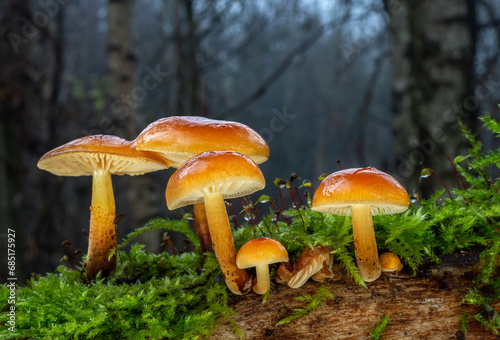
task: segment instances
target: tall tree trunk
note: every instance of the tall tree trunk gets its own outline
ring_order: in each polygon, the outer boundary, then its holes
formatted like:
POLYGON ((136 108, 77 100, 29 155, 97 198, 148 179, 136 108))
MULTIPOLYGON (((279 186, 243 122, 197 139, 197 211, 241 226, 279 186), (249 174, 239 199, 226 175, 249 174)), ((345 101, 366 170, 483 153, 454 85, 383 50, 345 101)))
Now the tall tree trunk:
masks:
MULTIPOLYGON (((25 135, 23 117, 28 118, 30 108, 28 99, 32 90, 30 83, 31 77, 27 70, 30 64, 28 47, 29 39, 22 32, 23 23, 19 19, 30 15, 30 0, 12 0, 2 2, 2 13, 1 22, 4 34, 0 44, 0 62, 2 66, 2 71, 0 75, 0 197, 0 210, 2 222, 2 233, 6 233, 8 228, 16 229, 16 234, 21 236, 23 232, 20 228, 22 219, 22 207, 21 203, 23 187, 25 179, 22 173, 25 171, 21 152, 23 148, 23 136, 25 135)), ((0 275, 6 277, 6 262, 5 255, 0 262, 1 266, 0 275)), ((18 258, 18 269, 22 269, 22 260, 18 258)))
POLYGON ((431 168, 442 177, 452 180, 453 170, 447 161, 447 157, 453 158, 464 151, 465 143, 459 131, 458 120, 462 120, 474 130, 477 124, 477 116, 478 100, 474 97, 473 84, 473 60, 475 52, 475 15, 474 2, 469 0, 454 1, 452 6, 447 0, 436 0, 413 1, 406 0, 397 2, 385 1, 387 10, 391 18, 392 52, 392 78, 394 97, 394 117, 393 124, 397 173, 403 182, 414 181, 420 171, 420 163, 431 168))
POLYGON ((174 30, 176 59, 178 64, 177 69, 177 97, 176 110, 178 115, 206 115, 208 109, 202 94, 202 90, 201 71, 197 60, 198 46, 196 34, 196 24, 193 9, 193 0, 177 0, 174 5, 175 15, 174 30))
MULTIPOLYGON (((58 199, 53 196, 59 179, 43 172, 36 167, 38 159, 57 142, 58 130, 59 105, 58 100, 63 70, 63 34, 64 4, 55 3, 45 3, 39 7, 31 7, 31 2, 26 0, 11 0, 2 2, 2 16, 1 21, 5 34, 0 44, 0 62, 2 69, 0 77, 0 211, 2 218, 2 233, 8 228, 16 230, 16 258, 17 279, 24 280, 28 272, 54 270, 48 259, 61 252, 60 244, 62 237, 53 237, 61 233, 61 226, 57 207, 58 199), (43 252, 46 256, 38 256, 43 252)), ((5 270, 5 265, 0 271, 5 270)))
POLYGON ((111 118, 116 128, 115 133, 121 137, 127 139, 134 139, 138 131, 138 110, 142 93, 139 91, 134 91, 135 79, 135 57, 133 51, 133 40, 131 28, 133 0, 109 0, 108 5, 108 41, 107 50, 108 90, 111 103, 111 118))
MULTIPOLYGON (((141 80, 136 81, 135 73, 136 59, 133 52, 134 45, 132 32, 133 0, 108 0, 108 53, 107 57, 109 98, 111 113, 111 119, 114 125, 113 134, 128 140, 134 140, 140 131, 148 122, 141 122, 140 113, 141 102, 147 97, 149 83, 141 80)), ((146 174, 142 176, 126 176, 122 179, 118 178, 113 179, 118 190, 116 195, 117 215, 124 213, 125 217, 118 224, 118 237, 123 236, 134 229, 142 226, 150 219, 159 215, 160 208, 157 203, 162 196, 164 183, 155 183, 152 176, 146 174)), ((138 242, 144 243, 149 252, 158 252, 162 238, 157 232, 144 234, 138 237, 138 242)), ((156 72, 156 66, 148 65, 152 71, 156 72)), ((155 77, 162 76, 156 73, 152 78, 158 81, 155 77)))

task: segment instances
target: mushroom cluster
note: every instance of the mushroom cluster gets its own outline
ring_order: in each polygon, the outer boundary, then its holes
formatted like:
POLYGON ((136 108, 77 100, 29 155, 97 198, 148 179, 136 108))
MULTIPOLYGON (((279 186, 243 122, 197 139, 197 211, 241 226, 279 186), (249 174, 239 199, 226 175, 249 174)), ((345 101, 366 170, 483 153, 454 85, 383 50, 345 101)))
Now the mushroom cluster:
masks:
MULTIPOLYGON (((168 181, 165 192, 167 207, 172 210, 193 204, 196 226, 202 252, 214 252, 228 288, 235 294, 244 294, 252 290, 258 294, 265 294, 270 288, 269 264, 279 263, 274 279, 293 288, 301 287, 309 278, 319 282, 334 277, 332 248, 319 245, 305 248, 293 265, 284 246, 276 240, 264 237, 251 240, 242 246, 237 255, 224 200, 248 195, 264 188, 265 179, 258 165, 269 158, 269 147, 259 134, 247 126, 240 123, 189 116, 174 116, 161 119, 149 125, 132 142, 110 135, 96 135, 79 138, 47 152, 38 162, 38 167, 59 176, 93 176, 88 253, 85 265, 85 277, 91 281, 100 273, 104 277, 114 273, 116 266, 116 256, 111 254, 117 246, 115 206, 111 175, 139 175, 172 167, 177 169, 168 181)), ((383 254, 379 259, 371 215, 402 212, 410 206, 410 200, 404 188, 391 176, 374 168, 366 168, 342 170, 325 177, 312 198, 312 209, 324 213, 352 216, 354 247, 358 266, 364 281, 369 282, 377 279, 382 271, 400 271, 403 265, 393 253, 383 254)))
POLYGON ((115 204, 110 174, 122 174, 137 175, 171 167, 178 168, 167 185, 166 196, 168 208, 173 209, 193 203, 198 235, 203 253, 214 250, 231 292, 242 294, 252 289, 251 279, 246 272, 236 266, 236 255, 230 227, 223 199, 247 195, 266 186, 264 177, 256 164, 266 161, 269 156, 269 146, 259 134, 244 124, 192 116, 173 116, 158 120, 148 126, 131 142, 115 136, 102 135, 88 136, 74 140, 46 153, 38 162, 38 167, 59 176, 70 176, 93 175, 89 246, 85 267, 86 277, 91 280, 100 272, 103 277, 110 275, 116 269, 116 256, 109 256, 117 245, 115 204))

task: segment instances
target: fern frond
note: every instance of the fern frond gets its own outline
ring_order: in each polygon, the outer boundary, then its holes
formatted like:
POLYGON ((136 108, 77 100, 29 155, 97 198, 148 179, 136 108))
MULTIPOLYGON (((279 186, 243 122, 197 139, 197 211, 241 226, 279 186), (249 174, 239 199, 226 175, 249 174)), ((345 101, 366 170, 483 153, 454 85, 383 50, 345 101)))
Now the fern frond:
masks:
POLYGON ((189 241, 193 243, 196 248, 199 248, 199 241, 196 233, 192 231, 190 227, 188 222, 184 220, 169 220, 161 218, 154 218, 147 223, 142 227, 136 229, 128 235, 118 247, 120 249, 125 247, 136 237, 146 232, 154 230, 163 229, 180 232, 186 235, 189 241))

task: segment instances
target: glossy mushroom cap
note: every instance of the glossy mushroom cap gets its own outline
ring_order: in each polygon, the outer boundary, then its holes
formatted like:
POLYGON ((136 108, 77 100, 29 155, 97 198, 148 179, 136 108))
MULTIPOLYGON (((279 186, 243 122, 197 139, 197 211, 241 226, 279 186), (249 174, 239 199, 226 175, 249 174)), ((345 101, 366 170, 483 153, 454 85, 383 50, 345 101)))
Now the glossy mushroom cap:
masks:
POLYGON ((59 176, 85 176, 92 175, 94 170, 105 170, 117 175, 138 175, 153 171, 165 169, 169 166, 164 159, 151 152, 136 150, 131 143, 119 137, 107 135, 93 135, 76 139, 52 150, 43 155, 37 165, 40 169, 48 171, 59 176))
POLYGON ((383 272, 389 272, 400 271, 403 269, 403 265, 400 260, 398 256, 391 252, 386 252, 380 255, 380 259, 381 267, 383 272))
POLYGON ((157 152, 167 159, 172 160, 172 167, 178 167, 192 157, 206 151, 218 151, 229 150, 241 153, 251 158, 255 163, 259 164, 267 160, 269 156, 269 148, 266 142, 256 131, 241 123, 220 120, 216 120, 195 116, 172 116, 153 122, 144 129, 134 142, 137 149, 157 152))
POLYGON ((262 237, 248 241, 240 249, 236 258, 236 265, 241 269, 255 267, 256 273, 256 281, 252 288, 258 294, 264 294, 270 289, 269 264, 280 262, 285 262, 289 260, 287 251, 280 242, 269 238, 262 237))
POLYGON ((265 180, 261 171, 255 163, 249 158, 239 153, 231 151, 209 151, 201 154, 190 159, 174 172, 167 185, 166 194, 167 207, 172 210, 178 208, 189 205, 203 202, 206 195, 214 193, 221 193, 224 199, 229 199, 248 195, 264 188, 265 186, 265 180))
POLYGON ((242 269, 254 267, 260 265, 267 265, 279 262, 285 262, 289 260, 287 251, 281 243, 273 239, 263 237, 255 239, 249 241, 242 246, 239 251, 236 260, 237 266, 242 269))
POLYGON ((312 203, 312 209, 320 212, 338 215, 351 215, 351 206, 359 204, 371 206, 371 215, 378 215, 399 213, 408 209, 410 205, 410 199, 408 194, 402 185, 393 177, 386 173, 369 166, 368 168, 357 168, 342 170, 334 173, 326 177, 321 183, 315 193, 312 203))
POLYGON ((393 177, 372 167, 340 170, 334 173, 324 179, 314 194, 311 208, 320 212, 341 215, 352 215, 353 237, 357 264, 364 282, 370 282, 376 280, 381 274, 381 267, 378 255, 372 215, 398 213, 402 212, 408 209, 410 205, 410 199, 406 191, 398 181, 393 177))

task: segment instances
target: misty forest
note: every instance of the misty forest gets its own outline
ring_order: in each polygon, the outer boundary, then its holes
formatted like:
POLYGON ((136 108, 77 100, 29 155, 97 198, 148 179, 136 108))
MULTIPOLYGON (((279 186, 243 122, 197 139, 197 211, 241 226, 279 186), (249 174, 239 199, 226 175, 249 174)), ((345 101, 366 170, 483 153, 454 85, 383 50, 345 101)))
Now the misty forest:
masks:
MULTIPOLYGON (((359 339, 486 338, 500 332, 500 280, 497 272, 500 250, 500 107, 500 2, 493 0, 374 0, 209 0, 5 0, 0 2, 0 217, 1 339, 161 339, 194 338, 293 339, 304 338, 359 339), (153 122, 175 116, 192 116, 244 124, 258 134, 270 150, 265 162, 248 161, 262 170, 265 187, 225 203, 236 252, 248 241, 262 237, 279 240, 288 252, 287 265, 270 265, 271 285, 256 295, 255 281, 260 269, 237 269, 254 284, 253 292, 233 293, 211 230, 214 250, 204 246, 192 204, 168 209, 168 191, 191 161, 173 166, 158 155, 151 156, 165 166, 139 176, 111 176, 117 214, 112 215, 119 247, 107 255, 117 263, 109 273, 85 274, 91 212, 95 212, 92 176, 78 176, 79 168, 64 176, 47 171, 39 161, 47 152, 76 139, 96 135, 113 135, 132 142, 153 122), (388 215, 372 217, 379 254, 389 251, 401 257, 403 269, 370 281, 359 264, 354 211, 332 215, 315 208, 319 193, 336 171, 374 167, 399 182, 408 203, 399 211, 386 208, 388 215), (317 276, 295 288, 286 278, 285 271, 296 274, 298 262, 319 257, 317 276), (396 299, 413 308, 403 312, 396 299), (7 288, 15 276, 16 290, 7 288)), ((209 204, 204 198, 210 225, 209 204)))

